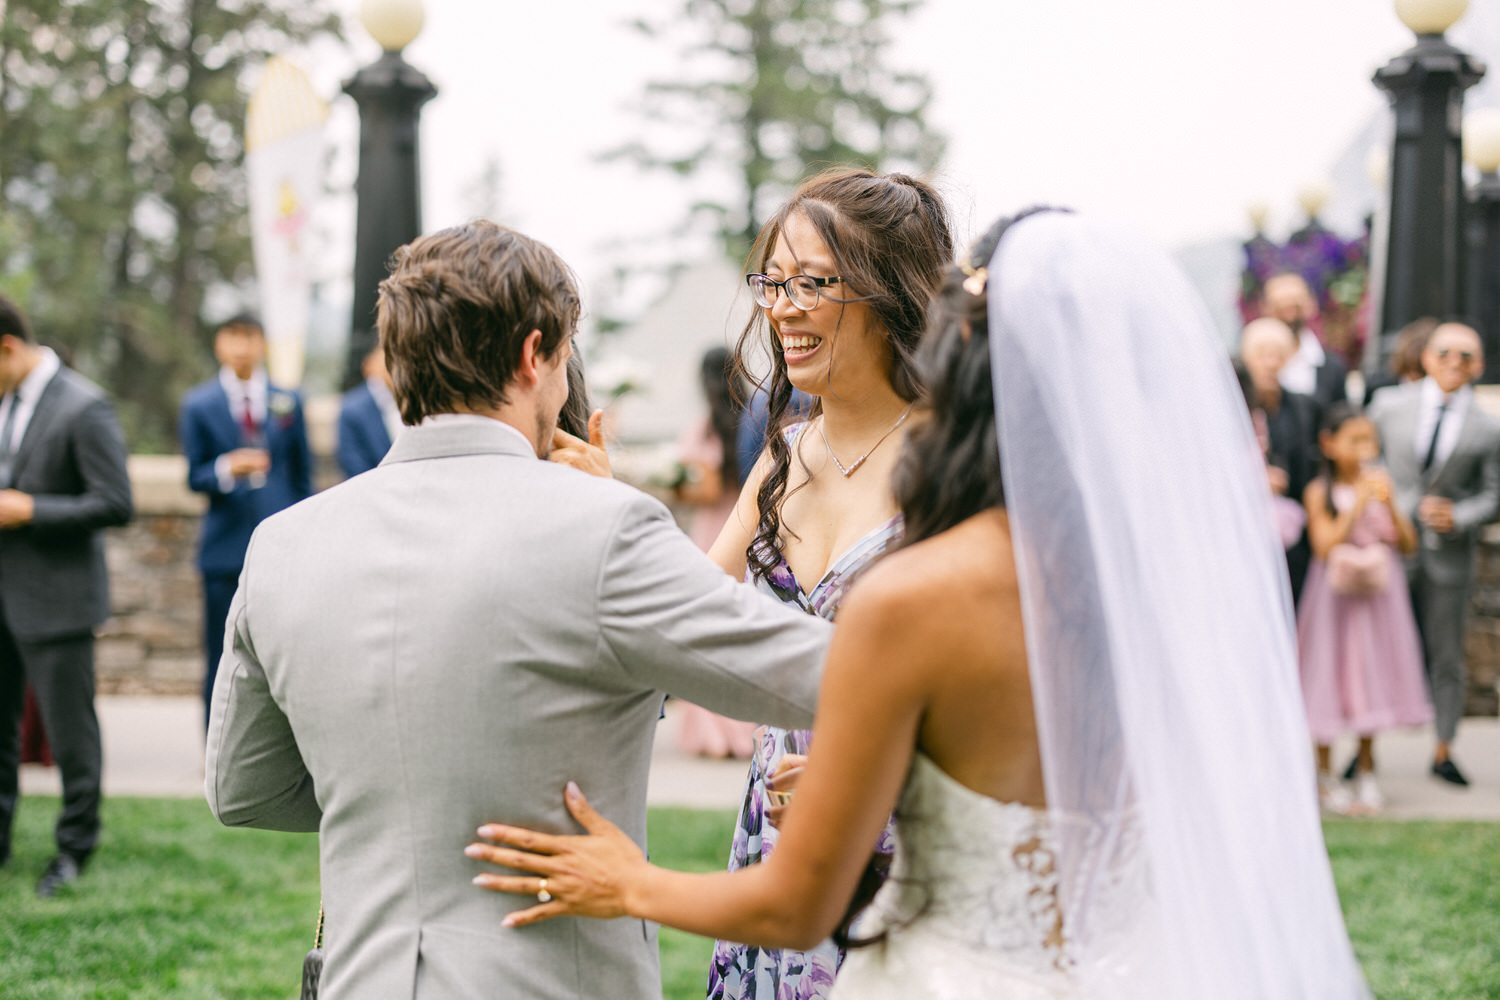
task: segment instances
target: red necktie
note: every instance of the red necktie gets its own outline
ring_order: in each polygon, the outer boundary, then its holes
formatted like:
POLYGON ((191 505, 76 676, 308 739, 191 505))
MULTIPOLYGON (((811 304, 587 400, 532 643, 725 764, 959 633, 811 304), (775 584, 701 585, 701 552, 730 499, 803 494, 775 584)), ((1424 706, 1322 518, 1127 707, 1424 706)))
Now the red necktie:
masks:
POLYGON ((257 436, 258 427, 254 416, 252 403, 248 392, 244 398, 244 404, 242 412, 241 426, 246 437, 251 440, 257 436))

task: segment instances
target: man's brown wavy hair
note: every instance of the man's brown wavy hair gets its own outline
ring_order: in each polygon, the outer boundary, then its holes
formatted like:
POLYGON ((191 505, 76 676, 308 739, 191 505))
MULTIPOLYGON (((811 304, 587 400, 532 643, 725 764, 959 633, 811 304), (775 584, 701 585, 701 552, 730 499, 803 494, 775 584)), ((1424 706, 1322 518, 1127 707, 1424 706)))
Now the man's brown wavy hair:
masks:
POLYGON ((489 409, 505 404, 526 337, 534 330, 542 332, 539 354, 548 359, 573 335, 582 309, 574 273, 550 247, 518 232, 487 221, 476 221, 418 238, 394 253, 390 276, 381 283, 377 307, 377 328, 403 421, 411 426, 431 415, 466 409, 489 409))

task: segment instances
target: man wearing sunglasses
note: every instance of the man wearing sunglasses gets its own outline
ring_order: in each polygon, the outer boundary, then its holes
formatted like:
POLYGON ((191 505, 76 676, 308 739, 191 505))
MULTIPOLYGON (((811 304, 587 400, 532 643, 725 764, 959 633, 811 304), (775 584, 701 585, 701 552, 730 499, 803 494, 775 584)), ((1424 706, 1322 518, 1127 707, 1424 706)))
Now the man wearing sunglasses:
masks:
POLYGON ((1413 604, 1423 636, 1425 658, 1436 720, 1436 746, 1432 768, 1433 775, 1458 787, 1469 783, 1449 755, 1465 700, 1464 636, 1479 531, 1500 509, 1500 421, 1484 412, 1475 401, 1472 383, 1484 370, 1483 346, 1475 330, 1460 322, 1446 322, 1438 326, 1421 356, 1426 378, 1380 392, 1369 412, 1380 432, 1385 459, 1401 505, 1418 526, 1420 545, 1407 564, 1413 604))

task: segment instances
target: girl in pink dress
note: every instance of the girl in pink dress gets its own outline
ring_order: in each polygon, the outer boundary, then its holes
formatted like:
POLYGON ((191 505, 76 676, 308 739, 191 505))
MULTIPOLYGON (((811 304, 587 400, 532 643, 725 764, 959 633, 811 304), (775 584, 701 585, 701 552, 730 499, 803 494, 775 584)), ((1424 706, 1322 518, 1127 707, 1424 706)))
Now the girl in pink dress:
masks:
POLYGON ((1298 641, 1302 688, 1316 753, 1320 800, 1330 812, 1371 814, 1383 804, 1374 776, 1373 737, 1380 730, 1396 726, 1424 724, 1433 718, 1424 683, 1422 654, 1401 557, 1414 551, 1418 540, 1410 520, 1397 508, 1388 472, 1373 465, 1380 451, 1375 425, 1350 405, 1338 403, 1326 410, 1319 440, 1324 459, 1323 474, 1308 485, 1304 497, 1313 556, 1299 610, 1298 641), (1353 794, 1330 773, 1330 743, 1345 730, 1359 735, 1358 767, 1353 794))

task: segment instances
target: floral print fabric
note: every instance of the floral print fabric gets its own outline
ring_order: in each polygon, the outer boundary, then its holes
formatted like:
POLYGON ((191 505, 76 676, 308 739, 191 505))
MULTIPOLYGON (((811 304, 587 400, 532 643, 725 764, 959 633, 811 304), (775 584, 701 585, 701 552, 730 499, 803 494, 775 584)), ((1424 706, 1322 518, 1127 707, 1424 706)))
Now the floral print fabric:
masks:
MULTIPOLYGON (((715 945, 707 993, 709 1000, 817 1000, 828 995, 844 954, 830 939, 808 952, 764 949, 720 940, 715 945)), ((765 821, 767 779, 786 753, 806 754, 812 737, 810 731, 763 726, 756 731, 756 744, 734 836, 729 864, 730 871, 759 863, 773 852, 779 831, 765 821)), ((804 592, 784 559, 767 579, 757 578, 755 586, 791 606, 833 621, 845 593, 860 573, 901 537, 902 523, 899 516, 867 534, 837 558, 811 592, 804 592)), ((893 827, 888 825, 875 849, 889 856, 894 850, 893 827)))

